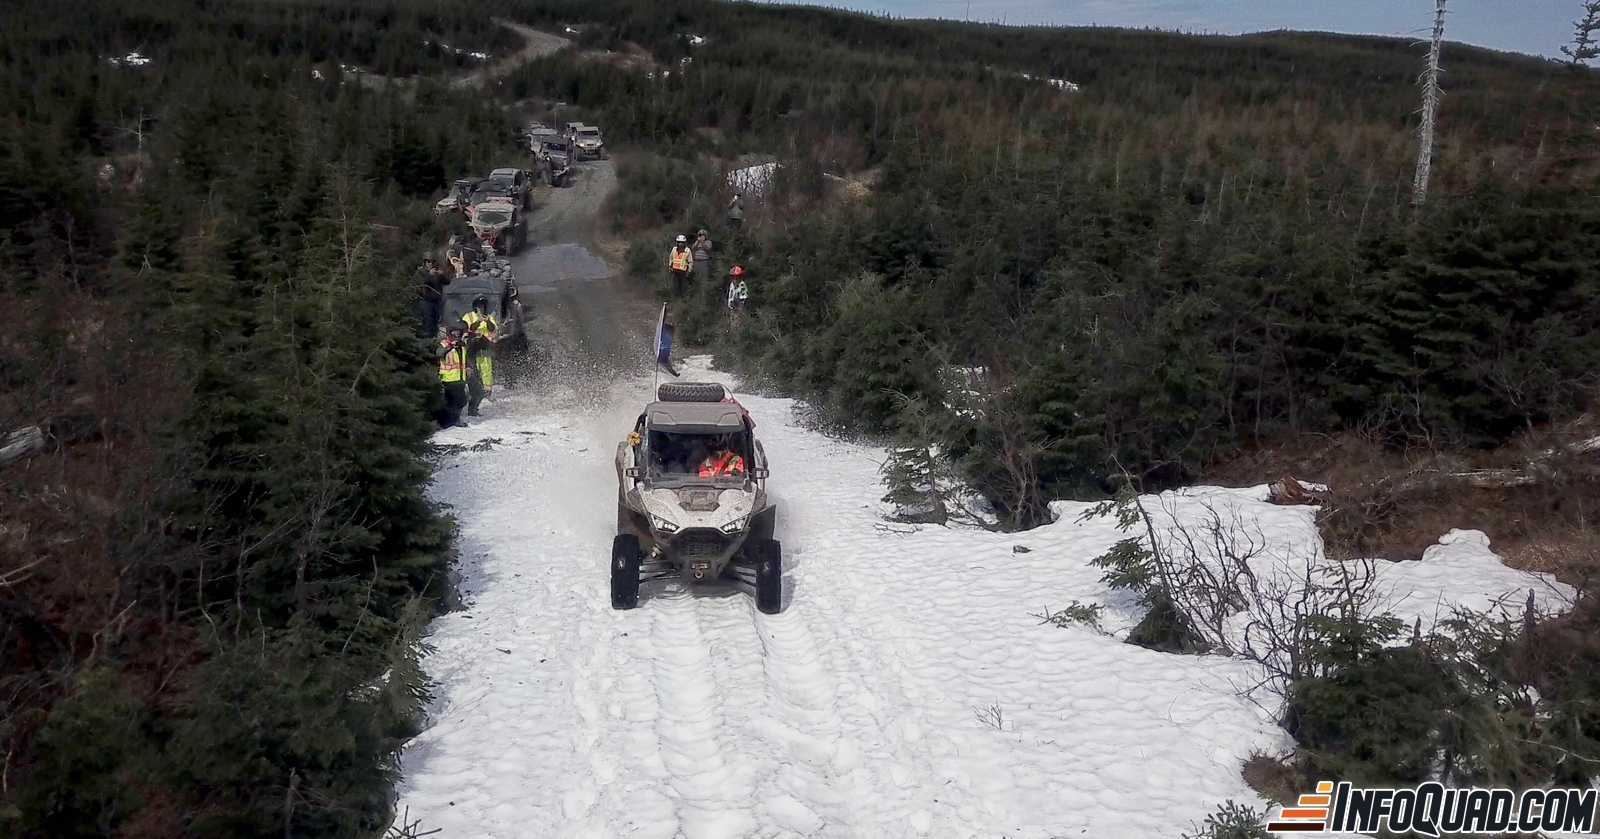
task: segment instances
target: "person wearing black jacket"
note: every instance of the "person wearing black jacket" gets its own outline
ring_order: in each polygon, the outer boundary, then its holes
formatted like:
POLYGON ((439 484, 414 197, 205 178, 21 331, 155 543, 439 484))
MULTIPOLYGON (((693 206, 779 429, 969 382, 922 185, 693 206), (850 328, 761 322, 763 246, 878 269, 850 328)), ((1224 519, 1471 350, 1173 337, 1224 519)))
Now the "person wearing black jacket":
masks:
POLYGON ((444 286, 449 285, 450 279, 439 267, 434 257, 430 254, 423 257, 423 264, 416 273, 419 298, 417 306, 421 329, 424 337, 431 339, 436 338, 442 314, 443 301, 442 296, 444 286))

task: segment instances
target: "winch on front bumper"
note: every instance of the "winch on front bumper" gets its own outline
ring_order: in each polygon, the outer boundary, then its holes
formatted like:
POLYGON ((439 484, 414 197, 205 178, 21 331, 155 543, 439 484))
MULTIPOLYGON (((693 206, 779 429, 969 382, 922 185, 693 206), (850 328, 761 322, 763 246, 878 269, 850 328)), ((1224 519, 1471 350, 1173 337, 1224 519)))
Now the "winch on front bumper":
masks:
POLYGON ((742 538, 736 540, 711 528, 693 528, 658 541, 658 545, 678 557, 686 577, 696 582, 702 582, 718 574, 726 565, 727 561, 743 542, 742 538))

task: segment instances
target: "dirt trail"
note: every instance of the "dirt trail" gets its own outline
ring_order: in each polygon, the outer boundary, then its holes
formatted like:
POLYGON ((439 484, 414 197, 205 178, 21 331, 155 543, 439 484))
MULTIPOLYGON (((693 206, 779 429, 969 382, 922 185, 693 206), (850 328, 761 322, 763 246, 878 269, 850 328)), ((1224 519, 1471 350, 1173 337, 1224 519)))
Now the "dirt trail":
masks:
POLYGON ((575 165, 569 187, 539 190, 543 202, 530 217, 530 237, 533 245, 511 259, 525 305, 532 313, 527 325, 532 349, 527 364, 536 388, 560 383, 562 391, 580 391, 596 397, 618 378, 649 368, 648 345, 654 325, 655 301, 648 290, 620 275, 617 268, 589 250, 596 216, 616 187, 616 172, 609 159, 575 165))
POLYGON ((482 87, 492 80, 496 80, 534 59, 555 53, 571 43, 568 39, 497 17, 494 22, 519 34, 524 40, 525 46, 515 54, 497 61, 485 68, 459 77, 451 82, 452 88, 482 87))
MULTIPOLYGON (((524 39, 524 48, 511 55, 494 62, 486 67, 468 72, 450 80, 449 84, 452 89, 482 88, 490 81, 499 79, 530 61, 556 52, 570 44, 568 39, 504 19, 495 18, 494 23, 514 31, 524 39)), ((361 86, 373 89, 385 89, 395 85, 406 91, 417 82, 417 77, 393 78, 380 74, 353 69, 346 72, 346 79, 354 78, 361 86)))

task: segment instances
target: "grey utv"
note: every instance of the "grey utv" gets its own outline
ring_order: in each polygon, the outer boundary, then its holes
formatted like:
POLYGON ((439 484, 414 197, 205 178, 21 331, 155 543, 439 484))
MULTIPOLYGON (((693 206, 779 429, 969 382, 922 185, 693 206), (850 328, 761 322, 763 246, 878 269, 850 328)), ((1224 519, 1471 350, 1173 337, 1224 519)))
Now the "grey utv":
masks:
POLYGON ((729 400, 723 386, 712 383, 666 383, 659 387, 656 401, 647 405, 627 439, 618 445, 616 464, 619 483, 617 535, 614 540, 611 573, 613 608, 630 609, 637 605, 640 582, 677 577, 690 586, 723 580, 753 593, 760 612, 774 614, 781 610, 781 545, 773 537, 776 509, 766 494, 767 460, 743 407, 729 400), (702 476, 700 464, 723 444, 741 459, 745 467, 733 474, 702 476))

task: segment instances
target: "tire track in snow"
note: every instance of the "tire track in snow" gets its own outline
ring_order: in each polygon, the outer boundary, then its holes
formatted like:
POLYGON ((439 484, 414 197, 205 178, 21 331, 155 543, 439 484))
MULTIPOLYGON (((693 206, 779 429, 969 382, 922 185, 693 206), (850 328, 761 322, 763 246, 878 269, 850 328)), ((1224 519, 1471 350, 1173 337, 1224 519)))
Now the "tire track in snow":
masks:
POLYGON ((858 836, 858 811, 864 794, 870 800, 872 780, 862 763, 859 748, 841 738, 843 723, 833 678, 820 657, 815 640, 795 607, 775 616, 753 611, 764 652, 764 672, 768 695, 768 706, 777 718, 768 722, 769 734, 785 748, 787 760, 781 761, 776 784, 783 794, 765 802, 767 810, 780 827, 808 836, 852 839, 858 836))
MULTIPOLYGON (((614 626, 578 667, 573 696, 583 724, 572 732, 574 763, 583 766, 574 786, 563 798, 567 821, 560 835, 586 839, 608 839, 620 835, 651 839, 671 839, 679 834, 672 801, 661 790, 661 782, 669 776, 661 760, 656 727, 660 717, 657 695, 648 666, 652 647, 647 628, 638 625, 648 617, 643 616, 624 632, 614 626)), ((597 596, 593 607, 598 615, 610 607, 597 596)), ((589 634, 580 630, 578 644, 590 644, 589 634)))
MULTIPOLYGON (((572 703, 580 723, 569 731, 571 753, 562 780, 561 805, 564 818, 550 835, 580 839, 608 839, 623 835, 645 839, 671 839, 680 833, 672 801, 662 784, 669 774, 662 764, 656 731, 660 713, 649 665, 653 657, 650 616, 645 612, 619 613, 610 609, 608 577, 610 528, 605 521, 585 517, 595 496, 605 497, 612 487, 604 470, 582 469, 584 488, 563 499, 563 520, 568 530, 553 558, 556 571, 548 580, 549 595, 579 606, 577 619, 563 624, 570 634, 566 641, 572 653, 572 703)), ((604 415, 605 400, 590 394, 558 387, 548 398, 582 421, 564 427, 564 447, 593 467, 605 462, 609 442, 598 429, 609 429, 618 418, 604 415)))
MULTIPOLYGON (((983 834, 973 817, 987 808, 958 766, 962 746, 928 716, 927 705, 935 698, 919 687, 909 662, 922 659, 927 651, 907 623, 913 609, 897 591, 898 578, 884 576, 884 571, 905 570, 894 562, 884 565, 844 559, 861 550, 860 540, 843 536, 842 522, 859 522, 863 531, 871 532, 875 520, 862 510, 855 495, 822 493, 779 499, 780 531, 797 537, 786 546, 786 584, 794 587, 794 621, 809 613, 811 621, 799 624, 807 645, 822 657, 821 667, 836 695, 835 709, 843 730, 841 741, 859 746, 855 813, 860 835, 891 837, 957 837, 983 834)), ((787 451, 769 441, 769 456, 777 455, 796 480, 829 487, 839 485, 840 462, 860 464, 859 482, 874 481, 878 463, 851 453, 848 446, 825 440, 803 440, 800 451, 787 451), (806 474, 813 469, 834 470, 824 477, 806 474)), ((898 537, 878 534, 870 554, 889 556, 899 553, 898 537)), ((767 623, 791 617, 790 611, 778 616, 762 616, 767 623)), ((793 660, 794 653, 782 649, 775 660, 793 660)))
POLYGON ((660 743, 660 757, 668 773, 667 784, 678 799, 678 816, 684 839, 733 839, 749 836, 758 826, 750 807, 753 786, 744 761, 726 759, 721 742, 722 719, 717 704, 718 688, 711 672, 710 652, 696 615, 692 595, 676 593, 656 599, 651 643, 655 665, 654 682, 660 709, 656 727, 660 743))

